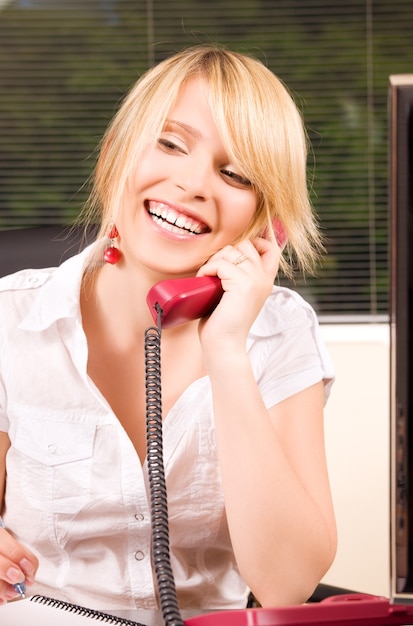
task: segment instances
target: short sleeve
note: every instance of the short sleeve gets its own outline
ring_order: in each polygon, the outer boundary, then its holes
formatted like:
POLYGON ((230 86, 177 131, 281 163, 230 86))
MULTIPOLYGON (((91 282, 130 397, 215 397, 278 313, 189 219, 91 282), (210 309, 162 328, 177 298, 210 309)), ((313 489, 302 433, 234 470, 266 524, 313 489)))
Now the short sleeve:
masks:
POLYGON ((327 401, 334 379, 334 369, 321 335, 317 318, 313 308, 297 294, 287 289, 278 288, 270 298, 252 330, 252 340, 249 351, 260 391, 266 406, 270 407, 320 381, 324 381, 324 397, 327 401))

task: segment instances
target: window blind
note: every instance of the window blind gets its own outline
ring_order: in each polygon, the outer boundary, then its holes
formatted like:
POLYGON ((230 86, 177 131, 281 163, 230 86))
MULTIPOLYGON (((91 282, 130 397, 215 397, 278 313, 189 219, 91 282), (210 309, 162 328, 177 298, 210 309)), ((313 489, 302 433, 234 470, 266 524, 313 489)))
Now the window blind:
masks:
POLYGON ((413 47, 411 41, 413 5, 409 0, 305 0, 103 0, 0 0, 0 230, 70 222, 79 211, 88 193, 87 181, 94 165, 96 145, 126 90, 147 67, 185 46, 203 42, 217 42, 259 57, 288 85, 304 117, 312 147, 308 165, 314 206, 325 237, 327 253, 315 277, 297 277, 294 287, 312 302, 320 315, 373 316, 388 314, 387 95, 388 75, 413 72, 413 47))

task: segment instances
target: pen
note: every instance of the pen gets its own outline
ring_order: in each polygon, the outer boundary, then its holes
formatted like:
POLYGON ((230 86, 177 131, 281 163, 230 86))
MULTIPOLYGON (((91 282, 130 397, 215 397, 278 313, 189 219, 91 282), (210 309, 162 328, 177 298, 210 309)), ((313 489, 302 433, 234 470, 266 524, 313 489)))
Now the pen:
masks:
MULTIPOLYGON (((21 595, 22 598, 25 598, 26 590, 26 586, 24 581, 22 581, 24 582, 12 584, 16 592, 21 595)), ((0 515, 0 528, 6 529, 4 528, 6 528, 2 518, 0 515)))

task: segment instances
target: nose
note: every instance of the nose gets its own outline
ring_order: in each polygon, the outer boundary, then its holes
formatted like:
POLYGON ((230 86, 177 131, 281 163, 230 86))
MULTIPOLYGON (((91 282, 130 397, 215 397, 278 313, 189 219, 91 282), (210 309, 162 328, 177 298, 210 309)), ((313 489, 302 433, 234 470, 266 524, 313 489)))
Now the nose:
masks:
POLYGON ((211 197, 214 175, 213 166, 209 163, 207 158, 203 157, 198 158, 182 159, 178 172, 176 174, 176 184, 181 189, 191 198, 204 201, 211 197))

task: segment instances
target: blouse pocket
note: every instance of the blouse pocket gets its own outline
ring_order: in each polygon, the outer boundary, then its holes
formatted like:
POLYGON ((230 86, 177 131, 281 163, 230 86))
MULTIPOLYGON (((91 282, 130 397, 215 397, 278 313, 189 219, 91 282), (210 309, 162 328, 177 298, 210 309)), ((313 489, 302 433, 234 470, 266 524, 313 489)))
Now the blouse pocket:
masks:
POLYGON ((90 489, 93 451, 96 426, 87 424, 57 421, 31 417, 30 420, 23 420, 19 423, 11 452, 13 463, 13 454, 16 454, 14 472, 18 468, 21 478, 21 487, 32 506, 42 508, 45 512, 75 514, 86 504, 90 496, 90 489))

